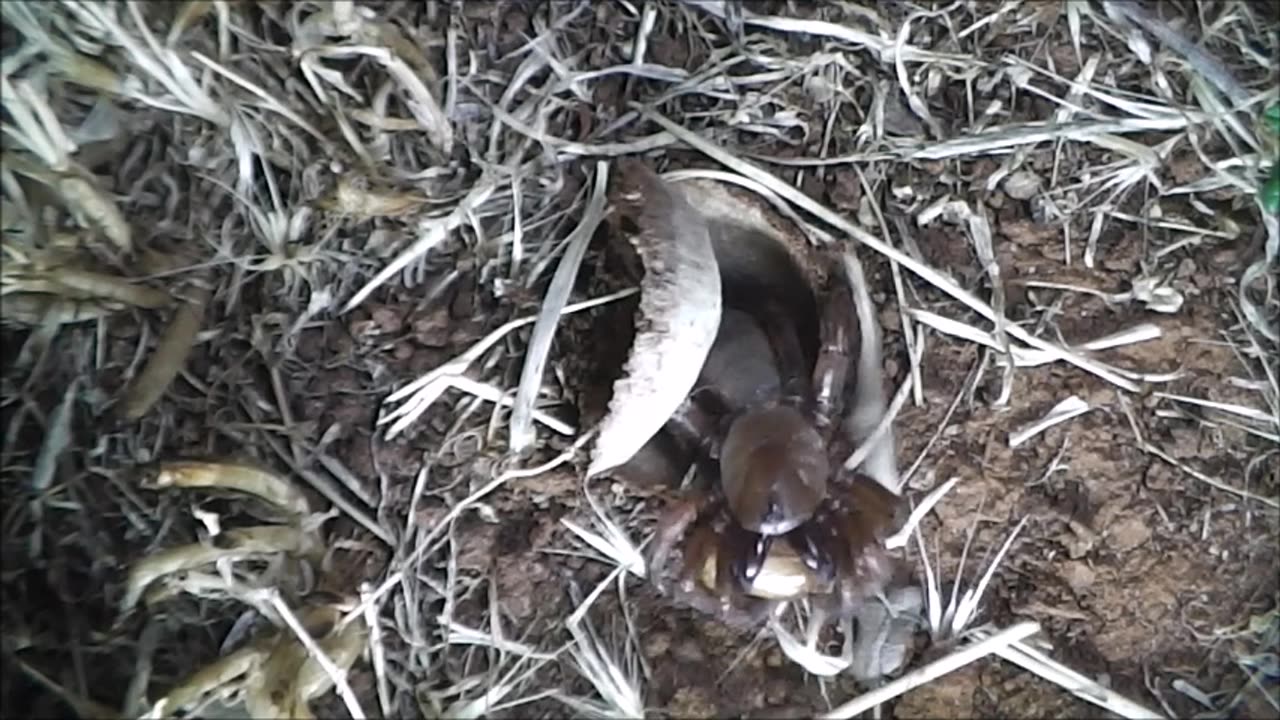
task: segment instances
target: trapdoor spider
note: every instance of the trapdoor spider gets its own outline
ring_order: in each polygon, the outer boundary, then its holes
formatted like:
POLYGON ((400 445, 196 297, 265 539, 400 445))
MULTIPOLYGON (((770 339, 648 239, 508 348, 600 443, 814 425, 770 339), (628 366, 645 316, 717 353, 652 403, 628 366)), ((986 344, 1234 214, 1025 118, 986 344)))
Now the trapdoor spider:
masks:
POLYGON ((837 262, 833 262, 824 294, 807 308, 818 315, 816 335, 807 346, 802 340, 803 308, 788 307, 777 296, 726 298, 726 314, 698 385, 667 425, 666 432, 693 454, 697 486, 662 515, 650 554, 651 575, 659 582, 671 552, 685 536, 680 586, 684 593, 711 591, 725 611, 745 597, 770 601, 827 595, 837 611, 851 612, 866 599, 878 594, 891 575, 891 564, 879 541, 880 531, 892 521, 897 497, 869 478, 845 472, 840 465, 848 448, 841 435, 845 393, 857 331, 853 298, 837 262))

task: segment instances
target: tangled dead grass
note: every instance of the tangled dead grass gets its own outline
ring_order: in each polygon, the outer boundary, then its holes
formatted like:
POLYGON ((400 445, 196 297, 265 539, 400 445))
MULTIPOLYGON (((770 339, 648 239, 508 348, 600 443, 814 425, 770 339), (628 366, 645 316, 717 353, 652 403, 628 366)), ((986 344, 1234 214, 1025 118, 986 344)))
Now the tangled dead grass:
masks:
MULTIPOLYGON (((619 716, 818 711, 845 718, 901 693, 896 715, 1077 714, 1061 691, 988 670, 943 674, 991 653, 1125 717, 1277 712, 1277 461, 1277 217, 1262 211, 1257 187, 1276 162, 1277 135, 1258 120, 1276 97, 1277 21, 1258 3, 984 2, 867 5, 653 0, 631 3, 77 2, 3 2, 3 420, 5 713, 166 714, 177 690, 252 710, 266 686, 231 682, 265 666, 296 698, 358 716, 468 717, 530 712, 619 716), (591 436, 571 420, 575 385, 563 361, 584 348, 553 337, 560 318, 619 298, 579 298, 571 281, 600 219, 609 159, 638 153, 760 192, 816 241, 857 245, 884 310, 892 416, 908 430, 900 456, 909 493, 954 488, 907 538, 926 576, 930 649, 909 674, 860 697, 814 633, 777 626, 773 637, 810 675, 774 662, 763 635, 744 643, 700 623, 721 675, 690 674, 702 650, 672 641, 671 611, 644 594, 637 546, 649 517, 627 489, 582 485, 566 469, 591 436), (152 492, 142 468, 192 457, 232 459, 279 508, 295 482, 308 498, 286 526, 244 527, 264 510, 243 498, 152 492), (245 552, 190 556, 164 598, 120 614, 130 570, 198 537, 195 546, 245 552), (997 553, 980 579, 963 570, 970 547, 997 553), (1077 661, 1074 671, 1031 643, 1036 630, 1077 661), (193 692, 199 672, 224 676, 193 692)), ((223 490, 246 490, 231 470, 223 490)))

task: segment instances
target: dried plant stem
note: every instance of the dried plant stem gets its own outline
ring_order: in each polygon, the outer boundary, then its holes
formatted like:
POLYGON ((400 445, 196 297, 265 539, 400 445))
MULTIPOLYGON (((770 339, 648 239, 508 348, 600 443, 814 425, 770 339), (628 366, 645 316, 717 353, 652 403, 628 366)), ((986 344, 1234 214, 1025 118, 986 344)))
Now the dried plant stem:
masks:
MULTIPOLYGON (((1164 720, 1164 716, 1124 697, 1073 670, 1023 642, 1019 641, 993 649, 994 654, 1067 690, 1080 699, 1115 713, 1121 717, 1136 720, 1164 720)), ((990 637, 990 633, 978 629, 974 634, 978 638, 990 637)))
POLYGON ((569 236, 566 248, 544 298, 543 304, 531 334, 516 396, 512 408, 509 424, 509 443, 513 452, 522 452, 536 440, 532 425, 534 403, 542 381, 556 326, 562 316, 588 244, 603 218, 610 164, 599 160, 595 166, 595 179, 589 204, 579 224, 569 236))
POLYGON ((311 656, 328 675, 352 718, 356 720, 365 720, 366 716, 348 682, 346 671, 339 668, 324 650, 317 643, 294 613, 284 602, 277 590, 264 590, 266 602, 270 605, 303 645, 311 656))
POLYGON ((880 704, 945 675, 1039 632, 1041 626, 1034 622, 1024 622, 1005 629, 913 671, 870 692, 864 694, 820 716, 834 720, 844 720, 855 716, 880 704))

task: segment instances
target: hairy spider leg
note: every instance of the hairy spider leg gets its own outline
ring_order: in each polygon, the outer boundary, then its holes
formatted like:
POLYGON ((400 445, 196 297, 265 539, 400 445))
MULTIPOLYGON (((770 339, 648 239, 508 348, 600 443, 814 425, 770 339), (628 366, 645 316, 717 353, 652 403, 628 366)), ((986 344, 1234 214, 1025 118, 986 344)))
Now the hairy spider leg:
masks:
POLYGON ((812 415, 815 426, 829 445, 842 416, 844 405, 843 398, 853 353, 851 345, 857 337, 857 322, 852 292, 842 270, 832 273, 823 302, 820 320, 820 344, 813 372, 812 383, 814 390, 812 415))
MULTIPOLYGON (((682 446, 693 453, 698 460, 715 459, 719 458, 723 434, 721 423, 731 412, 728 401, 712 388, 704 387, 694 390, 677 408, 663 428, 682 446)), ((699 470, 705 469, 700 463, 699 470)), ((707 480, 716 479, 708 476, 707 480)))
POLYGON ((649 553, 648 572, 651 579, 660 591, 666 591, 662 572, 675 546, 705 510, 718 499, 715 494, 705 491, 698 491, 690 495, 674 501, 666 508, 659 518, 649 553))
POLYGON ((683 568, 680 574, 682 585, 691 586, 703 578, 706 565, 710 560, 719 561, 719 551, 720 537, 713 525, 709 523, 697 523, 691 531, 685 545, 683 568))
POLYGON ((706 587, 704 572, 706 564, 713 559, 715 563, 715 576, 710 588, 722 604, 731 603, 735 593, 746 594, 760 571, 768 546, 757 557, 754 568, 748 578, 743 572, 745 564, 743 558, 756 552, 757 543, 747 536, 755 534, 743 531, 736 523, 729 523, 729 527, 721 529, 708 522, 701 522, 694 527, 685 546, 685 566, 681 574, 682 580, 687 587, 689 575, 703 579, 706 587))
POLYGON ((844 492, 829 499, 833 527, 839 539, 836 558, 841 604, 847 610, 877 595, 892 574, 892 563, 880 540, 885 530, 892 524, 898 497, 867 476, 857 473, 849 482, 844 492))
POLYGON ((720 560, 730 553, 719 531, 712 522, 699 522, 692 530, 685 545, 685 565, 681 573, 681 583, 676 586, 673 597, 705 612, 716 614, 726 621, 739 626, 757 626, 777 603, 767 599, 752 597, 744 593, 735 593, 732 579, 720 560), (711 561, 717 576, 713 579, 706 576, 706 565, 711 561))
POLYGON ((793 320, 779 302, 773 299, 765 299, 753 313, 756 317, 775 357, 779 377, 782 403, 808 412, 812 401, 812 386, 800 340, 793 320))

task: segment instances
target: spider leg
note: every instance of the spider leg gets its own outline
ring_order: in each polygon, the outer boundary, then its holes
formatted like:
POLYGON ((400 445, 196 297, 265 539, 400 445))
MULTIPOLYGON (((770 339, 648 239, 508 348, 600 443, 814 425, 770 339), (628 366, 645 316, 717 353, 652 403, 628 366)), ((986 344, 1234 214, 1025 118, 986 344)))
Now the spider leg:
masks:
POLYGON ((838 557, 838 593, 841 599, 841 605, 847 612, 880 593, 894 572, 893 562, 881 541, 885 531, 893 520, 897 497, 866 476, 854 475, 843 496, 830 499, 835 523, 839 529, 840 544, 838 557))
POLYGON ((715 499, 711 493, 699 493, 695 496, 674 501, 660 516, 651 546, 647 570, 652 580, 661 592, 666 590, 662 572, 675 546, 707 507, 715 499))
POLYGON ((769 342, 770 348, 775 358, 779 376, 783 402, 796 407, 805 407, 812 396, 811 380, 807 372, 804 354, 794 321, 780 304, 773 300, 765 300, 753 313, 769 342))
POLYGON ((821 311, 820 324, 820 344, 812 378, 814 393, 814 424, 828 441, 843 413, 843 395, 854 352, 851 346, 857 336, 857 322, 852 294, 842 271, 832 273, 821 311))
POLYGON ((694 585, 700 583, 703 588, 710 590, 715 584, 707 571, 708 563, 718 563, 720 537, 711 523, 699 523, 692 531, 685 545, 683 567, 680 574, 682 583, 686 590, 692 590, 694 585))
POLYGON ((685 557, 682 582, 673 590, 673 599, 718 617, 731 625, 755 630, 775 605, 775 601, 734 592, 733 581, 726 564, 721 559, 732 555, 720 532, 713 522, 701 522, 696 525, 685 545, 685 557), (717 577, 710 577, 713 571, 717 577))
POLYGON ((660 431, 649 440, 630 460, 608 472, 611 478, 631 487, 657 490, 680 487, 681 481, 695 461, 694 453, 681 446, 668 432, 660 431))
POLYGON ((722 435, 720 425, 722 420, 731 410, 728 401, 712 388, 707 387, 698 389, 685 399, 668 420, 663 428, 682 446, 692 452, 699 458, 719 458, 722 435))

